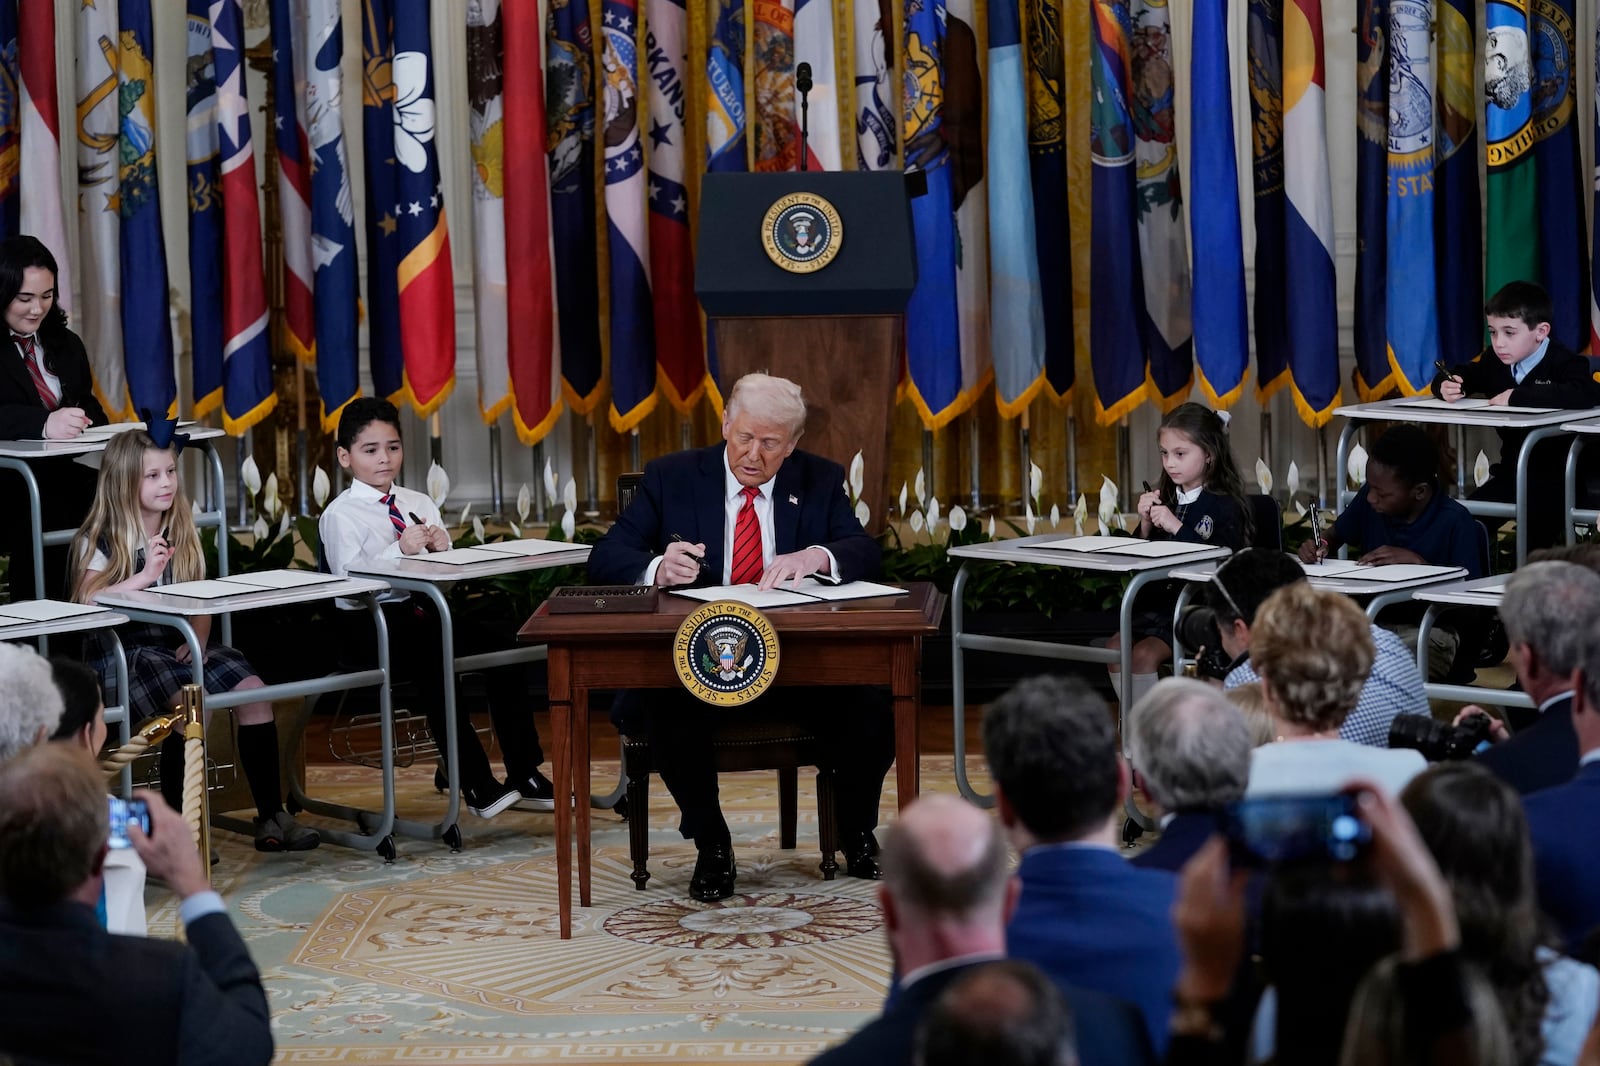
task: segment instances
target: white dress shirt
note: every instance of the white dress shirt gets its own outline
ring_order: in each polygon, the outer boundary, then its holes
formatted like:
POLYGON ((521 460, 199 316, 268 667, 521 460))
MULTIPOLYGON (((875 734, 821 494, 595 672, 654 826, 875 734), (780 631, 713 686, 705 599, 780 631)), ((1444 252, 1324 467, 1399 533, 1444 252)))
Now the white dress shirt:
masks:
MULTIPOLYGON (((388 506, 381 501, 385 493, 361 481, 354 482, 328 505, 318 522, 324 560, 330 573, 343 577, 357 563, 404 558, 396 531, 391 523, 388 506)), ((411 514, 421 518, 425 524, 444 526, 440 512, 427 495, 396 484, 390 488, 396 506, 408 525, 412 524, 411 514)), ((409 593, 391 590, 379 594, 379 602, 401 602, 409 597, 409 593)), ((361 609, 361 602, 342 597, 336 602, 341 609, 361 609)))

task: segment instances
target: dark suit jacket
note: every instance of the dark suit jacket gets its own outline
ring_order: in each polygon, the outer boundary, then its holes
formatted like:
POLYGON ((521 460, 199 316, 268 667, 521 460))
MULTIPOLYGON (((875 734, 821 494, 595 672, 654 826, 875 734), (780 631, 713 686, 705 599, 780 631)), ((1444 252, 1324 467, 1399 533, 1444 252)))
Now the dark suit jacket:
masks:
POLYGON ((8 1054, 19 1063, 118 1063, 122 1066, 199 1066, 246 1066, 269 1063, 273 1052, 268 1010, 258 971, 238 933, 225 913, 207 915, 187 927, 188 944, 112 934, 101 928, 91 908, 74 902, 35 911, 20 911, 0 903, 0 1057, 8 1054))
MULTIPOLYGON (((961 976, 985 963, 978 961, 935 972, 901 989, 880 1015, 841 1043, 811 1061, 818 1066, 911 1066, 918 1026, 940 995, 961 976)), ((1138 1066, 1155 1061, 1139 1011, 1126 1002, 1084 988, 1060 988, 1072 1012, 1080 1066, 1138 1066)))
MULTIPOLYGON (((48 414, 24 362, 8 335, 0 330, 0 393, 0 440, 41 439, 48 414)), ((84 345, 76 334, 66 329, 51 345, 46 357, 48 368, 60 378, 63 405, 82 408, 95 425, 107 422, 106 414, 94 394, 92 374, 84 345)))
MULTIPOLYGON (((699 584, 722 584, 726 516, 725 445, 669 454, 646 465, 643 483, 629 507, 592 550, 588 562, 588 578, 596 584, 632 584, 639 580, 653 558, 663 553, 675 534, 690 542, 706 544, 705 565, 699 584)), ((843 581, 871 578, 877 574, 882 549, 858 522, 843 491, 844 471, 840 465, 797 449, 784 462, 777 473, 772 494, 775 551, 779 556, 813 546, 825 547, 834 555, 843 581)))
POLYGON ((1159 839, 1152 845, 1140 851, 1129 860, 1134 866, 1177 873, 1218 829, 1216 817, 1211 811, 1179 812, 1161 832, 1159 839))
POLYGON ((1588 935, 1600 927, 1600 764, 1590 762, 1567 784, 1524 796, 1524 806, 1534 850, 1536 882, 1542 909, 1561 926, 1569 954, 1577 951, 1588 935))
POLYGON ((1507 741, 1489 748, 1477 757, 1480 762, 1523 795, 1558 786, 1572 780, 1578 768, 1579 750, 1572 717, 1572 698, 1568 696, 1553 704, 1540 714, 1536 722, 1507 741))
MULTIPOLYGON (((1492 397, 1510 388, 1510 405, 1567 409, 1580 409, 1600 406, 1600 384, 1594 381, 1589 361, 1551 338, 1543 358, 1521 385, 1515 383, 1511 368, 1500 362, 1491 349, 1487 349, 1474 360, 1451 367, 1451 374, 1461 378, 1466 395, 1492 397)), ((1517 429, 1500 429, 1499 433, 1502 443, 1501 462, 1496 464, 1493 471, 1496 475, 1514 476, 1516 455, 1528 431, 1517 429)), ((1445 376, 1441 371, 1433 379, 1432 392, 1437 396, 1445 376)), ((1563 456, 1566 450, 1564 442, 1545 442, 1555 444, 1563 456)))
POLYGON ((1171 917, 1178 879, 1170 872, 1134 867, 1114 851, 1100 847, 1044 846, 1025 851, 1018 872, 1022 886, 1019 903, 1007 929, 1007 955, 1037 964, 1060 985, 1088 988, 1135 1004, 1142 1013, 1151 1042, 1158 1054, 1164 1054, 1171 1010, 1171 993, 1182 959, 1171 917))

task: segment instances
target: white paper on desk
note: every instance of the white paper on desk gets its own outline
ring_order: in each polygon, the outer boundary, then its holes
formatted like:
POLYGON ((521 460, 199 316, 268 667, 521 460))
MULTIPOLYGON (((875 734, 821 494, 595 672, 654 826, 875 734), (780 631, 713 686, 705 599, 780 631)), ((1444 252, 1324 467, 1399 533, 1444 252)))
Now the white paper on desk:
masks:
POLYGON ((485 543, 479 548, 469 549, 475 551, 480 550, 515 556, 533 556, 580 550, 585 546, 567 542, 536 539, 517 540, 485 543))
POLYGON ((1373 566, 1361 566, 1337 575, 1341 579, 1352 579, 1384 582, 1407 581, 1431 577, 1442 577, 1466 574, 1464 569, 1456 567, 1410 564, 1389 564, 1373 566))
POLYGON ((1308 577, 1332 577, 1347 576, 1352 571, 1359 569, 1361 564, 1353 560, 1341 560, 1337 559, 1325 560, 1314 563, 1307 563, 1295 557, 1308 577))
POLYGON ((151 586, 146 591, 158 594, 200 599, 210 599, 245 595, 268 590, 262 588, 235 583, 230 580, 203 580, 151 586))
POLYGON ((732 600, 758 609, 817 603, 816 597, 789 591, 779 590, 761 591, 754 583, 734 586, 716 586, 692 588, 674 588, 666 590, 674 594, 706 602, 732 600))
POLYGON ((1185 555, 1209 551, 1213 546, 1204 544, 1176 541, 1147 541, 1130 538, 1114 538, 1122 543, 1114 547, 1102 549, 1103 553, 1153 558, 1159 558, 1185 555))
POLYGON ((1429 397, 1406 400, 1398 402, 1396 406, 1426 409, 1453 410, 1474 410, 1486 408, 1490 406, 1489 400, 1485 398, 1465 398, 1452 402, 1440 398, 1429 397))
POLYGON ((904 596, 908 594, 905 589, 863 580, 834 585, 811 578, 804 578, 797 588, 786 581, 779 586, 781 590, 798 592, 819 601, 840 601, 865 598, 904 596))
POLYGON ((1466 591, 1477 593, 1500 596, 1504 594, 1507 586, 1505 581, 1504 580, 1491 584, 1477 587, 1466 591))
POLYGON ((15 602, 0 606, 0 615, 19 620, 44 622, 90 614, 105 613, 109 609, 97 605, 72 603, 49 600, 15 602))
POLYGON ((1032 546, 1045 549, 1090 552, 1109 550, 1133 542, 1134 538, 1109 536, 1083 536, 1040 543, 1032 546))
POLYGON ((316 571, 280 569, 227 576, 218 580, 250 589, 289 589, 321 584, 342 580, 339 576, 316 571))
POLYGON ((479 547, 472 547, 404 557, 411 560, 435 563, 443 563, 453 565, 465 565, 489 562, 505 562, 507 558, 506 553, 499 553, 479 547))

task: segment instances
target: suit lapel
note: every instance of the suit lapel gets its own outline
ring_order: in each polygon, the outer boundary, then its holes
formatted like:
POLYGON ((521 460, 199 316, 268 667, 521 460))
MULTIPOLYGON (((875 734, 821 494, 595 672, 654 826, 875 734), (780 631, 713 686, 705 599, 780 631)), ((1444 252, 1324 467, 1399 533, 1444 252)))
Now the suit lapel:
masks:
POLYGON ((774 483, 772 501, 775 555, 790 554, 798 549, 797 540, 798 528, 803 502, 800 492, 801 480, 799 465, 792 454, 780 468, 774 483))
POLYGON ((0 334, 0 363, 3 363, 7 374, 24 398, 23 402, 29 405, 43 408, 43 404, 30 374, 14 342, 10 340, 9 334, 0 334))
POLYGON ((700 536, 705 544, 707 569, 702 579, 704 584, 719 585, 723 583, 726 530, 726 464, 724 460, 724 446, 713 446, 702 450, 700 474, 696 484, 694 505, 700 536))

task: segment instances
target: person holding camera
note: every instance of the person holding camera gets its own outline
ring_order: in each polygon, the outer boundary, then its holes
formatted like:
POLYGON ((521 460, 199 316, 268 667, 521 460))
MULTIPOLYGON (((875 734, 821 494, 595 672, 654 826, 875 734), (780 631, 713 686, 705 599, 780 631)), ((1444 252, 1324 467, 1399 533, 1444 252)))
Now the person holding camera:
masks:
POLYGON ((1481 763, 1524 795, 1570 782, 1578 770, 1579 750, 1573 720, 1573 700, 1587 647, 1600 627, 1600 575, 1572 563, 1551 561, 1526 564, 1509 579, 1499 611, 1510 645, 1510 658, 1522 689, 1534 702, 1539 714, 1532 724, 1511 736, 1504 724, 1477 705, 1468 705, 1454 719, 1458 728, 1469 724, 1477 715, 1480 728, 1485 724, 1491 745, 1477 756, 1481 763))
POLYGON ((1261 679, 1268 710, 1278 727, 1276 742, 1254 749, 1246 796, 1341 790, 1353 778, 1369 778, 1395 794, 1427 766, 1417 751, 1371 747, 1341 739, 1340 728, 1356 706, 1373 665, 1375 650, 1366 616, 1348 597, 1297 581, 1269 595, 1256 616, 1251 653, 1261 679))
MULTIPOLYGON (((1231 659, 1222 680, 1226 690, 1260 681, 1256 665, 1252 661, 1255 621, 1260 607, 1276 590, 1306 581, 1303 570, 1289 555, 1266 549, 1250 549, 1236 554, 1216 569, 1209 587, 1210 609, 1216 641, 1231 659)), ((1359 744, 1386 748, 1392 721, 1402 715, 1431 715, 1414 656, 1393 633, 1369 622, 1364 625, 1374 652, 1370 671, 1355 704, 1339 728, 1339 739, 1359 744)))
POLYGON ((212 891, 188 826, 155 792, 140 791, 151 816, 148 836, 130 821, 127 837, 152 874, 166 882, 181 898, 179 913, 188 943, 116 935, 103 930, 95 915, 110 829, 103 775, 88 754, 70 744, 41 744, 0 765, 0 942, 7 946, 0 959, 0 1053, 23 1061, 116 1062, 131 1066, 182 1063, 267 1064, 274 1054, 268 1007, 258 971, 216 892, 212 891))

